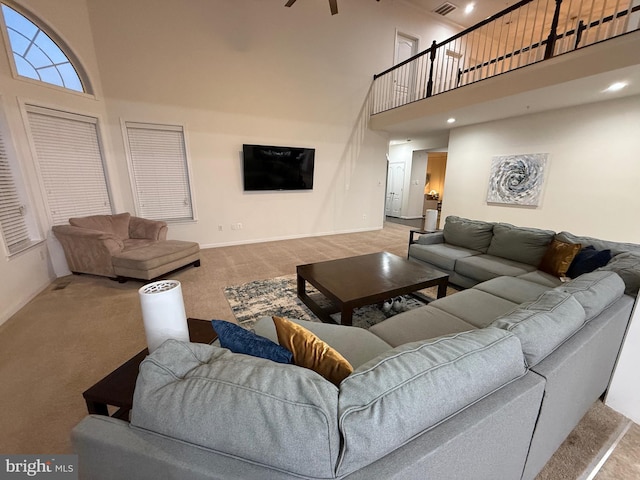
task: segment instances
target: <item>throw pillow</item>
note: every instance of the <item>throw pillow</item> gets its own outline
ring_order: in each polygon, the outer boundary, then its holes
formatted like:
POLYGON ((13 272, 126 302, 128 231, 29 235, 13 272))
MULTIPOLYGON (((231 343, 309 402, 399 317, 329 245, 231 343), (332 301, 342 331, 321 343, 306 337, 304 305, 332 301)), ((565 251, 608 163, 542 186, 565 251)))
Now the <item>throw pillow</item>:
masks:
POLYGON ((341 354, 304 327, 281 317, 273 316, 273 320, 280 345, 293 352, 293 364, 313 370, 337 386, 345 378, 353 372, 353 367, 341 354))
POLYGON ((573 260, 581 248, 581 244, 567 243, 554 239, 547 249, 537 269, 557 277, 561 277, 565 276, 573 260))
POLYGON ((267 359, 275 362, 288 364, 292 363, 293 354, 285 348, 266 338, 258 335, 236 324, 230 322, 219 320, 212 320, 212 325, 218 336, 222 348, 226 348, 235 353, 239 353, 267 359))
POLYGON ((571 278, 575 278, 585 273, 588 273, 606 265, 611 260, 612 256, 610 250, 597 250, 592 246, 587 246, 578 253, 571 264, 566 274, 571 278))

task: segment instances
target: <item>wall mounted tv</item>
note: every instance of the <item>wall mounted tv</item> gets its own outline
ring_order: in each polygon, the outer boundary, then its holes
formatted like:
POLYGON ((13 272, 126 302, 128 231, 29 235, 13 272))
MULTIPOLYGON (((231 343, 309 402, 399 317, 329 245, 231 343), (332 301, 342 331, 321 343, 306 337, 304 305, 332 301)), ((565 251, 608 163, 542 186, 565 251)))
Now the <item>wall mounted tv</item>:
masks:
POLYGON ((243 144, 243 167, 244 191, 291 190, 311 190, 313 186, 313 181, 315 149, 309 148, 253 145, 243 144))

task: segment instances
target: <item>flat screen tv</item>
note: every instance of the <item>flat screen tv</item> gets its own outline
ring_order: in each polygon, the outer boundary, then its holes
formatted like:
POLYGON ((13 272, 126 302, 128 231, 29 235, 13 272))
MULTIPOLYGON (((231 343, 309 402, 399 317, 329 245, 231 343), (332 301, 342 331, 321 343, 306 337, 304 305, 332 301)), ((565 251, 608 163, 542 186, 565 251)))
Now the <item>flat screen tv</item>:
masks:
POLYGON ((313 181, 315 149, 309 148, 253 145, 243 144, 243 167, 244 191, 291 190, 309 190, 313 188, 313 181))

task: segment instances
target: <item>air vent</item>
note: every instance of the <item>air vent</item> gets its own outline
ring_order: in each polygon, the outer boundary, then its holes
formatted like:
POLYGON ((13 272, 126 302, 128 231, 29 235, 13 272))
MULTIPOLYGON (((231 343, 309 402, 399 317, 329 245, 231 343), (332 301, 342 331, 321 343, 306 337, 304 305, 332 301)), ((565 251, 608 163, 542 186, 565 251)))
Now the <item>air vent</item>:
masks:
POLYGON ((457 9, 458 7, 448 2, 445 2, 433 11, 435 13, 440 15, 445 16, 457 9))

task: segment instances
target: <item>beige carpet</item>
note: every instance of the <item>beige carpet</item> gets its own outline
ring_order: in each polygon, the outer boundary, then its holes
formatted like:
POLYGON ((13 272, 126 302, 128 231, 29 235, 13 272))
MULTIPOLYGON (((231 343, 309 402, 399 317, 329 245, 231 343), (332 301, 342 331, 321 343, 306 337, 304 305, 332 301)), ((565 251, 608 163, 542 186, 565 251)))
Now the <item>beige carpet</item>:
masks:
MULTIPOLYGON (((71 430, 87 413, 81 392, 146 346, 137 291, 143 284, 131 281, 124 284, 93 276, 71 276, 60 278, 0 327, 0 412, 0 452, 7 454, 66 453, 71 451, 69 436, 71 430)), ((295 265, 386 250, 402 256, 406 255, 409 227, 388 222, 381 231, 338 235, 202 250, 202 267, 186 269, 170 276, 181 282, 187 315, 195 318, 235 320, 223 293, 224 287, 296 273, 295 265)), ((578 479, 582 473, 580 466, 592 462, 593 452, 598 452, 621 417, 598 402, 569 440, 570 449, 563 446, 543 473, 545 479, 578 479)), ((630 463, 623 458, 620 462, 626 468, 630 463)))

